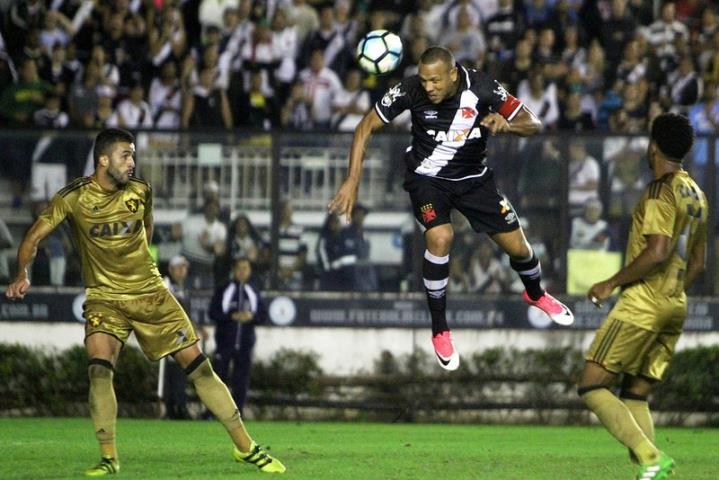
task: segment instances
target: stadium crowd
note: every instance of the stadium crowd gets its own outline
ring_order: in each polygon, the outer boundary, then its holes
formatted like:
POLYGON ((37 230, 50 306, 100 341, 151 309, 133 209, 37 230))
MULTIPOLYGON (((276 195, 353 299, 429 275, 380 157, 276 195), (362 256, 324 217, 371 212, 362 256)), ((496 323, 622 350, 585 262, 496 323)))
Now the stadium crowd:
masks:
MULTIPOLYGON (((479 68, 501 81, 539 116, 545 131, 601 132, 615 135, 645 133, 651 119, 663 110, 686 113, 698 133, 719 132, 719 5, 699 0, 339 0, 334 2, 315 0, 13 0, 0 2, 0 127, 60 129, 118 127, 132 129, 260 129, 352 131, 367 110, 394 82, 417 71, 417 59, 429 45, 441 43, 452 49, 459 63, 479 68), (404 58, 398 70, 382 78, 358 71, 353 51, 361 34, 380 27, 399 33, 404 43, 404 58)), ((616 239, 626 238, 628 212, 647 180, 641 161, 647 143, 639 138, 601 137, 568 144, 570 232, 569 249, 622 250, 616 239)), ((328 217, 317 245, 304 245, 301 228, 291 221, 291 209, 284 207, 280 241, 290 249, 279 253, 279 286, 289 289, 346 288, 377 290, 377 275, 367 268, 369 243, 361 225, 333 233, 334 219, 328 217), (314 249, 317 265, 306 264, 309 248, 314 249), (356 251, 344 251, 339 247, 349 238, 356 251), (352 274, 341 271, 353 257, 352 274)), ((181 251, 192 264, 193 285, 210 286, 227 278, 231 258, 250 257, 256 277, 267 280, 271 256, 267 232, 259 232, 240 211, 232 217, 220 208, 216 183, 200 211, 193 211, 163 239, 181 243, 181 251)), ((509 150, 504 159, 533 158, 542 160, 523 165, 519 177, 511 164, 496 169, 500 188, 511 198, 518 198, 525 228, 541 260, 550 286, 560 253, 554 240, 542 231, 542 214, 555 212, 556 177, 545 167, 560 164, 562 148, 553 136, 527 145, 523 156, 509 150)), ((509 292, 520 288, 491 245, 460 241, 449 288, 461 292, 509 292)), ((56 273, 77 270, 77 261, 62 254, 73 250, 62 228, 48 240, 45 283, 60 285, 73 276, 56 273)), ((0 171, 11 178, 27 177, 30 169, 17 154, 0 171)), ((393 127, 407 129, 409 116, 400 116, 393 127)), ((455 225, 459 238, 466 227, 459 218, 455 225)), ((504 145, 500 138, 490 146, 500 153, 504 145)), ((13 241, 0 230, 1 246, 13 241)))
POLYGON ((698 0, 659 2, 648 0, 370 0, 329 2, 320 0, 31 0, 0 2, 0 106, 2 125, 51 128, 120 126, 132 129, 147 128, 173 129, 194 127, 228 129, 236 127, 351 130, 388 84, 416 71, 416 59, 429 44, 443 43, 452 48, 459 62, 485 70, 502 82, 538 114, 547 130, 642 132, 656 112, 674 109, 688 113, 699 132, 716 132, 719 116, 716 92, 719 75, 719 23, 716 4, 698 0), (362 33, 382 27, 400 33, 406 49, 401 68, 385 79, 357 73, 353 49, 362 33))

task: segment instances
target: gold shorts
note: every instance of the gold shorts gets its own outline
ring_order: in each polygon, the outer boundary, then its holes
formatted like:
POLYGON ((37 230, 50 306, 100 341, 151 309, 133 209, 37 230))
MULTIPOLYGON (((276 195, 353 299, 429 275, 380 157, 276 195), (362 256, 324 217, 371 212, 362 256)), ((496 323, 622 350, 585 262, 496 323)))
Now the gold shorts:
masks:
POLYGON ((652 379, 661 380, 670 363, 677 342, 681 333, 681 329, 669 329, 660 332, 652 331, 610 316, 604 322, 597 331, 595 337, 585 358, 600 365, 612 373, 626 373, 634 376, 639 375, 652 379))
POLYGON ((142 349, 149 359, 154 361, 193 345, 198 340, 188 316, 175 298, 168 290, 163 288, 162 290, 151 294, 143 295, 127 300, 88 299, 83 306, 85 322, 85 338, 97 332, 107 333, 115 337, 124 344, 133 330, 142 349))

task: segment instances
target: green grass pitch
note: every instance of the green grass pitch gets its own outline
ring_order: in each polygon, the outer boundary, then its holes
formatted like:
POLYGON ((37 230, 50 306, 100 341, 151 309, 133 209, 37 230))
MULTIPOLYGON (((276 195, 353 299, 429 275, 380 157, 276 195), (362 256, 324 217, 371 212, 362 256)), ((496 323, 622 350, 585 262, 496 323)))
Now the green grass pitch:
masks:
MULTIPOLYGON (((255 438, 285 463, 289 471, 280 478, 316 480, 361 480, 408 479, 455 480, 488 479, 609 480, 632 479, 634 471, 623 448, 600 427, 491 426, 483 425, 332 423, 298 422, 250 422, 247 426, 255 438)), ((121 418, 117 421, 121 468, 118 479, 230 479, 267 477, 253 467, 237 464, 231 458, 231 443, 218 422, 141 420, 121 418)), ((82 478, 83 471, 100 459, 90 420, 81 418, 51 418, 9 419, 0 419, 0 479, 59 479, 82 478)), ((712 480, 719 478, 719 429, 659 428, 658 445, 674 457, 678 465, 675 479, 712 480)))

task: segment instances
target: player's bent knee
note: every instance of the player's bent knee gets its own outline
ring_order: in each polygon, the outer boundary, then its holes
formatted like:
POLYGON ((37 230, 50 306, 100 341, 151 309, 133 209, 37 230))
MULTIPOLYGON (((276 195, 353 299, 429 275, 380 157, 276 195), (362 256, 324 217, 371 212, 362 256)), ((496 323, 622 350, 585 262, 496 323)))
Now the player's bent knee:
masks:
POLYGON ((577 394, 581 397, 583 397, 590 392, 601 389, 605 389, 609 390, 610 386, 603 384, 593 384, 595 385, 579 386, 577 389, 577 394))
POLYGON ((185 374, 189 377, 207 376, 211 376, 213 372, 211 365, 207 357, 204 353, 200 353, 194 360, 192 360, 184 370, 185 374))
POLYGON ((114 368, 113 364, 107 360, 97 358, 93 358, 88 361, 88 374, 91 379, 95 378, 99 379, 104 378, 109 378, 113 376, 114 368))

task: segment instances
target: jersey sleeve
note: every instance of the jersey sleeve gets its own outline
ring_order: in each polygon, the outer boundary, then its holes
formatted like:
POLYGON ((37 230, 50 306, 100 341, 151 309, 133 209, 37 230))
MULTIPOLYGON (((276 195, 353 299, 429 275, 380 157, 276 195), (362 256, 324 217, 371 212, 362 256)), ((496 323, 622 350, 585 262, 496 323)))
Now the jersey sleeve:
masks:
POLYGON ((384 95, 375 105, 375 110, 376 112, 384 123, 389 123, 402 112, 410 107, 410 100, 406 83, 405 82, 401 82, 389 89, 384 95))
POLYGON ((56 194, 51 201, 47 208, 41 212, 38 218, 41 219, 47 223, 54 229, 65 219, 70 212, 70 207, 63 196, 59 194, 56 194))
POLYGON ((509 93, 498 81, 486 76, 482 76, 479 82, 478 97, 480 103, 488 106, 490 111, 501 115, 508 121, 512 121, 520 111, 523 105, 521 101, 509 93))
POLYGON ((651 186, 650 188, 649 197, 646 201, 646 206, 644 220, 641 233, 643 235, 662 235, 670 237, 674 236, 674 229, 676 214, 676 205, 673 191, 668 185, 662 185, 658 192, 653 196, 651 186))

